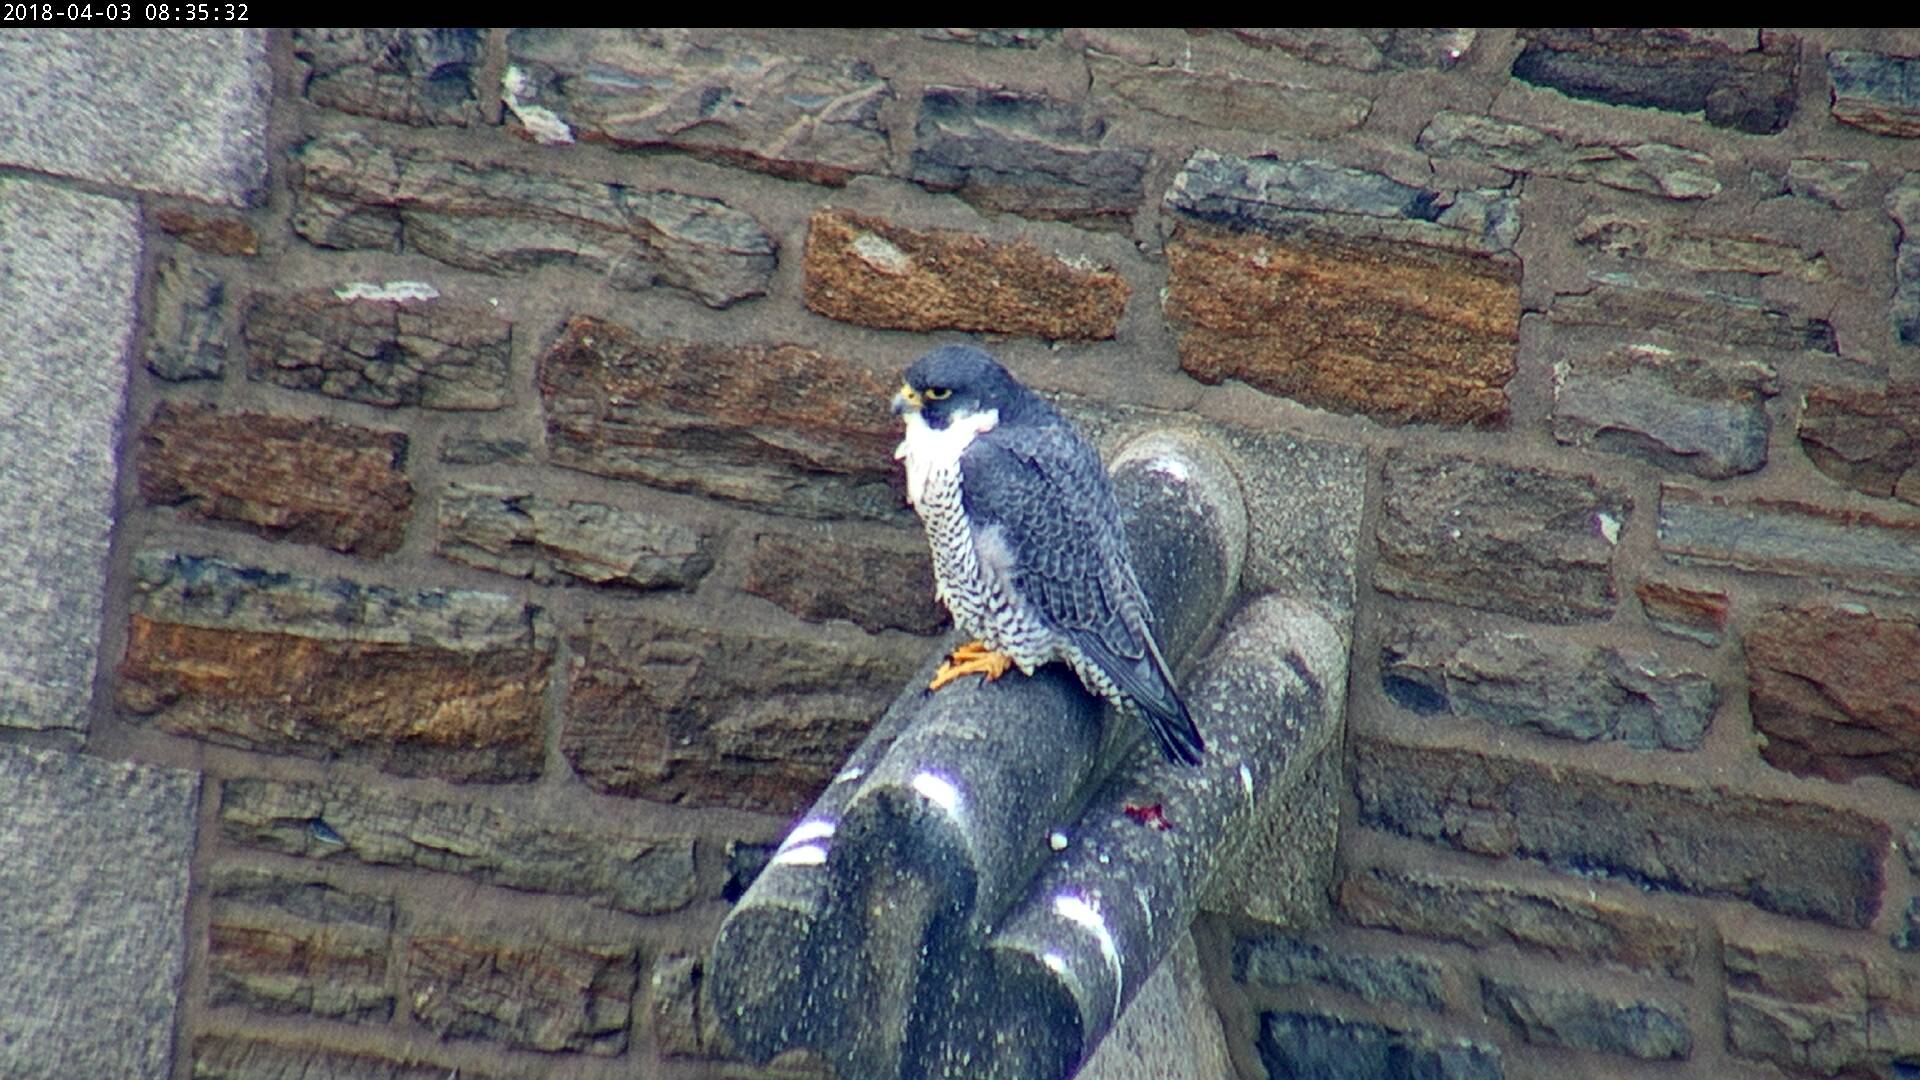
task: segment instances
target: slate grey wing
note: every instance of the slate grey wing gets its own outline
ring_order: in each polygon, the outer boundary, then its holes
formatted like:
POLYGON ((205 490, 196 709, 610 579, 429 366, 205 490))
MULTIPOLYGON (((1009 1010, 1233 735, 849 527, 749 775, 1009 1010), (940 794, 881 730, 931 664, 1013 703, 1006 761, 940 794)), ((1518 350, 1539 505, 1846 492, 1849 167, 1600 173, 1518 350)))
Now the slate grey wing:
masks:
POLYGON ((1132 569, 1116 501, 1097 453, 1068 428, 1051 424, 993 429, 976 439, 961 457, 962 499, 974 535, 991 534, 990 547, 1004 548, 1014 591, 1048 629, 1059 636, 1063 655, 1093 692, 1132 703, 1147 721, 1167 759, 1196 765, 1205 746, 1179 695, 1152 631, 1152 614, 1132 569))

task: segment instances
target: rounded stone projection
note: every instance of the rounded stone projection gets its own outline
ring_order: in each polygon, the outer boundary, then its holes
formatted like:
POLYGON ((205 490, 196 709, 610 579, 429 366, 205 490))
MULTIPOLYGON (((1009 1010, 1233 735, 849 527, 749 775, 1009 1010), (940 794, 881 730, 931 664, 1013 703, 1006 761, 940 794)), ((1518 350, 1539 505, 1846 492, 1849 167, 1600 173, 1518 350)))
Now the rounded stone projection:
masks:
MULTIPOLYGON (((709 987, 720 1023, 739 1051, 761 1061, 794 1047, 813 1047, 848 1077, 1065 1077, 1090 1052, 1192 917, 1237 816, 1252 816, 1269 772, 1279 777, 1289 749, 1336 707, 1319 678, 1345 662, 1337 631, 1302 605, 1261 600, 1183 685, 1211 749, 1200 767, 1169 766, 1148 748, 1129 755, 1145 731, 1139 721, 1106 712, 1060 665, 986 685, 970 678, 930 696, 922 688, 938 657, 901 694, 826 792, 796 825, 722 927, 712 954, 709 987)), ((1248 531, 1239 485, 1221 452, 1204 439, 1155 432, 1124 447, 1111 467, 1139 572, 1170 658, 1192 655, 1233 601, 1248 531)))

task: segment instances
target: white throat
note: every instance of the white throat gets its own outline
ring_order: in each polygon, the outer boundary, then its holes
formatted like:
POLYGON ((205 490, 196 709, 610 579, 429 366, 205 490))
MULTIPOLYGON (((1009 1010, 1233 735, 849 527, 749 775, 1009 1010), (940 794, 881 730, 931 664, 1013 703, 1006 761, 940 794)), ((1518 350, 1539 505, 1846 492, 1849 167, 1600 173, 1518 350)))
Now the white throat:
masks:
POLYGON ((996 409, 954 416, 947 428, 936 430, 927 425, 919 409, 905 412, 906 433, 893 456, 905 463, 908 499, 916 508, 920 505, 929 479, 934 473, 957 468, 960 457, 978 435, 993 430, 1000 418, 996 409))

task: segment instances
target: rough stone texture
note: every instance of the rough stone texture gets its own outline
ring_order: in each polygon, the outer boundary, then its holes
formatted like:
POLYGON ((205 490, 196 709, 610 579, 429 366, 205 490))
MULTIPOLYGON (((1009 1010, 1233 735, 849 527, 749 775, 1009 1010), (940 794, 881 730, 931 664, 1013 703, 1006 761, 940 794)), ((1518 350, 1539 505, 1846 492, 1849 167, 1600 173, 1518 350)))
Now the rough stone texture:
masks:
POLYGON ((1778 388, 1771 368, 1749 362, 1719 362, 1650 345, 1630 345, 1608 354, 1563 361, 1555 366, 1551 418, 1554 437, 1564 444, 1609 450, 1640 458, 1659 467, 1715 479, 1756 471, 1765 465, 1770 424, 1765 402, 1778 388))
POLYGON ((253 256, 259 253, 259 237, 252 225, 242 219, 177 207, 161 207, 152 212, 151 221, 161 231, 178 239, 189 247, 206 254, 225 256, 253 256))
POLYGON ((1457 159, 1485 164, 1509 173, 1596 183, 1621 190, 1651 194, 1677 200, 1697 200, 1711 197, 1723 189, 1709 154, 1660 142, 1580 143, 1549 129, 1499 120, 1485 116, 1442 110, 1420 134, 1417 141, 1419 149, 1438 158, 1457 159))
MULTIPOLYGON (((95 669, 117 474, 115 455, 124 403, 141 245, 134 205, 28 181, 0 178, 0 339, 0 473, 0 521, 7 522, 7 540, 0 549, 0 691, 0 727, 85 731, 95 669)), ((24 40, 42 32, 0 31, 0 56, 18 53, 24 40)), ((9 108, 0 131, 28 111, 9 108)), ((0 66, 0 85, 20 73, 0 66)))
POLYGON ((1661 631, 1693 640, 1709 646, 1718 646, 1728 621, 1730 598, 1724 591, 1646 579, 1635 586, 1636 595, 1650 624, 1661 631))
POLYGON ((1756 730, 1762 735, 1761 754, 1773 766, 1800 774, 1845 781, 1864 775, 1881 775, 1912 786, 1920 786, 1920 682, 1903 675, 1920 670, 1920 624, 1909 618, 1883 617, 1857 610, 1820 606, 1767 612, 1751 621, 1744 633, 1750 708, 1756 730))
POLYGON ((1268 932, 1238 941, 1234 953, 1234 976, 1239 982, 1275 989, 1321 986, 1347 992, 1375 1005, 1391 1003, 1437 1011, 1446 1011, 1445 978, 1440 964, 1428 958, 1410 954, 1371 954, 1347 948, 1331 949, 1295 936, 1268 932))
POLYGON ((1798 429, 1799 444, 1816 467, 1842 485, 1864 493, 1920 505, 1920 383, 1894 383, 1881 388, 1813 387, 1807 391, 1798 429))
POLYGON ((1150 157, 1147 149, 1109 145, 1103 118, 1089 114, 1084 105, 1015 90, 935 85, 923 92, 908 177, 933 191, 951 192, 982 209, 1005 211, 1040 220, 1059 220, 1099 228, 1127 229, 1144 199, 1143 177, 1150 157))
POLYGON ((668 147, 713 160, 818 183, 841 185, 855 174, 888 172, 889 145, 881 110, 894 98, 888 82, 863 60, 785 55, 744 37, 709 31, 650 28, 585 30, 516 29, 508 36, 508 92, 517 104, 547 110, 576 140, 628 147, 668 147))
POLYGON ((988 28, 942 27, 938 28, 916 28, 916 34, 926 40, 993 48, 1012 48, 1033 49, 1058 36, 1059 28, 1030 28, 996 27, 988 28))
POLYGON ((577 772, 595 790, 692 805, 723 805, 779 813, 799 812, 818 794, 924 656, 922 643, 811 639, 779 625, 717 625, 663 612, 659 615, 589 615, 572 651, 577 658, 560 747, 577 772))
POLYGON ((436 553, 450 560, 548 585, 566 581, 617 585, 637 589, 692 588, 713 566, 713 536, 698 527, 601 503, 543 497, 525 487, 450 483, 439 500, 436 553))
POLYGON ((295 89, 312 103, 350 113, 409 124, 469 126, 483 119, 475 79, 483 55, 485 31, 471 28, 343 28, 293 28, 291 35, 294 56, 306 65, 295 89))
POLYGON ((907 229, 879 218, 823 209, 811 218, 804 262, 804 295, 807 308, 823 316, 874 328, 916 331, 963 330, 1060 340, 1105 340, 1115 336, 1131 290, 1118 273, 1052 254, 1025 240, 1007 243, 960 231, 907 229))
POLYGON ((654 915, 683 907, 695 897, 694 840, 689 836, 641 835, 616 824, 486 804, 416 799, 350 783, 296 784, 237 778, 222 783, 219 815, 223 837, 233 842, 319 860, 350 859, 369 864, 457 873, 485 883, 529 891, 585 896, 618 910, 654 915))
POLYGON ((1629 500, 1591 477, 1393 451, 1383 467, 1382 512, 1375 532, 1380 550, 1373 576, 1376 587, 1397 595, 1460 604, 1553 623, 1566 623, 1605 617, 1613 611, 1615 596, 1611 567, 1618 529, 1628 516, 1629 500))
POLYGON ((1617 105, 1648 107, 1683 113, 1703 113, 1708 123, 1754 134, 1774 134, 1785 128, 1793 112, 1800 40, 1792 36, 1748 32, 1746 48, 1736 50, 1712 34, 1696 34, 1684 29, 1614 29, 1576 28, 1522 30, 1525 45, 1510 69, 1514 78, 1582 99, 1617 105))
POLYGON ((1830 87, 1830 110, 1834 120, 1883 136, 1920 138, 1920 57, 1900 56, 1860 51, 1835 50, 1827 53, 1826 64, 1830 87))
POLYGON ((931 565, 925 538, 909 535, 857 534, 842 526, 823 526, 803 531, 765 531, 754 534, 742 589, 763 597, 809 621, 847 619, 872 634, 890 628, 923 635, 938 632, 950 622, 947 613, 934 597, 931 565))
POLYGON ((1488 1012, 1514 1026, 1527 1042, 1623 1055, 1650 1060, 1690 1058, 1694 1041, 1684 1008, 1678 1004, 1619 997, 1570 988, 1545 988, 1483 974, 1481 978, 1482 1000, 1488 1012))
POLYGON ((249 378, 381 407, 414 406, 446 410, 493 410, 508 405, 512 325, 482 308, 436 300, 422 302, 342 298, 329 290, 286 294, 258 293, 246 302, 241 331, 249 359, 249 378))
POLYGON ((239 1004, 271 1012, 297 1012, 353 1020, 388 1020, 393 1015, 394 1001, 386 972, 395 910, 390 898, 343 890, 319 879, 228 866, 217 868, 212 875, 207 954, 209 1004, 239 1004))
POLYGON ((544 1051, 577 1051, 609 1057, 625 1051, 637 980, 634 945, 605 942, 514 939, 427 930, 416 934, 407 947, 405 980, 412 1017, 443 1038, 485 1038, 511 1046, 544 1051))
POLYGON ((543 402, 550 460, 565 467, 728 499, 783 513, 819 518, 858 517, 901 520, 905 512, 892 455, 899 434, 885 405, 897 384, 848 360, 793 345, 725 345, 645 339, 623 326, 577 315, 538 363, 537 386, 543 402))
POLYGON ((1920 520, 1893 518, 1778 499, 1737 499, 1712 495, 1668 484, 1662 486, 1658 534, 1658 546, 1675 562, 1826 580, 1847 589, 1910 596, 1920 592, 1920 520))
POLYGON ((0 99, 15 103, 0 116, 0 162, 96 182, 237 205, 252 204, 264 198, 267 175, 268 107, 272 81, 267 31, 171 28, 94 33, 83 30, 11 29, 0 32, 0 99))
POLYGON ((1905 967, 1865 956, 1821 951, 1786 942, 1743 940, 1736 936, 1725 943, 1727 1048, 1735 1056, 1772 1062, 1802 1075, 1899 1076, 1904 1070, 1898 1065, 1920 1054, 1920 979, 1905 967))
POLYGON ((1597 326, 1627 330, 1636 335, 1666 336, 1681 341, 1707 340, 1723 348, 1821 354, 1837 357, 1840 353, 1831 323, 1766 306, 1763 302, 1724 294, 1599 281, 1581 293, 1556 295, 1549 306, 1548 319, 1556 326, 1597 326))
POLYGON ((1574 242, 1625 261, 1646 262, 1700 274, 1745 274, 1760 277, 1775 276, 1812 283, 1826 282, 1836 275, 1831 262, 1821 250, 1806 252, 1801 245, 1756 232, 1694 227, 1681 219, 1612 212, 1590 214, 1574 228, 1574 242))
POLYGON ((541 766, 544 723, 542 707, 553 646, 543 614, 497 593, 436 589, 410 591, 249 567, 214 558, 147 549, 134 555, 129 645, 118 675, 120 708, 161 730, 259 751, 362 761, 402 774, 431 774, 455 780, 512 780, 532 777, 541 766))
POLYGON ((639 290, 657 285, 682 290, 719 309, 766 292, 776 260, 775 242, 750 215, 713 198, 539 172, 503 165, 483 165, 449 154, 376 142, 357 132, 319 136, 293 150, 294 232, 319 247, 413 251, 452 266, 495 274, 518 272, 549 264, 569 265, 599 273, 616 289, 639 290))
POLYGON ((165 1076, 170 1068, 179 987, 185 966, 186 907, 199 779, 195 774, 144 765, 108 762, 78 753, 0 746, 0 895, 12 898, 0 915, 0 1039, 7 1074, 17 1076, 165 1076))
POLYGON ((1471 28, 1420 28, 1240 27, 1231 29, 1234 36, 1249 44, 1289 54, 1301 60, 1369 72, 1407 68, 1450 68, 1473 46, 1479 32, 1471 28))
POLYGON ((152 281, 153 311, 145 344, 146 368, 162 379, 175 382, 222 377, 225 368, 229 314, 225 281, 195 259, 178 253, 161 257, 156 263, 152 281))
POLYGON ((201 1034, 194 1038, 192 1050, 192 1076, 197 1080, 410 1080, 447 1080, 451 1072, 472 1080, 493 1080, 499 1074, 421 1062, 413 1051, 403 1051, 397 1059, 369 1053, 352 1053, 296 1041, 289 1042, 239 1036, 201 1034))
POLYGON ((653 963, 649 979, 649 1020, 663 1055, 673 1057, 697 1057, 705 1053, 709 1034, 701 1016, 703 1001, 700 989, 703 974, 700 956, 681 953, 660 956, 653 963))
POLYGON ((1217 384, 1229 378, 1321 408, 1358 413, 1389 423, 1500 424, 1508 412, 1507 383, 1514 373, 1519 313, 1517 269, 1470 255, 1416 249, 1390 243, 1303 236, 1282 239, 1182 227, 1168 246, 1169 278, 1165 313, 1180 329, 1181 368, 1204 383, 1217 384))
POLYGON ((1338 885, 1338 902, 1344 918, 1360 925, 1457 942, 1479 950, 1508 943, 1544 952, 1560 960, 1577 964, 1608 964, 1670 978, 1690 979, 1697 950, 1697 932, 1691 924, 1655 914, 1632 902, 1574 885, 1535 886, 1421 870, 1375 868, 1346 873, 1338 885))
POLYGON ((1178 943, 1147 979, 1120 1018, 1073 1077, 1077 1080, 1214 1080, 1234 1074, 1220 1018, 1205 983, 1198 956, 1189 933, 1178 943))
POLYGON ((1505 1075, 1499 1046, 1469 1039, 1454 1039, 1321 1013, 1262 1013, 1255 1048, 1270 1077, 1313 1077, 1317 1080, 1399 1080, 1406 1077, 1422 1080, 1501 1080, 1505 1075))
POLYGON ((1630 882, 1644 887, 1746 901, 1766 911, 1858 929, 1869 925, 1880 904, 1883 861, 1891 841, 1887 827, 1853 812, 1812 804, 1755 798, 1720 788, 1690 788, 1612 779, 1580 770, 1460 750, 1421 749, 1366 739, 1353 748, 1352 768, 1362 823, 1486 856, 1531 858, 1560 870, 1630 882))
POLYGON ((1639 749, 1694 750, 1700 747, 1720 697, 1710 678, 1698 672, 1677 668, 1648 653, 1569 642, 1544 635, 1486 628, 1461 619, 1420 615, 1386 625, 1381 631, 1381 690, 1397 704, 1420 714, 1448 714, 1580 741, 1620 741, 1639 749))
POLYGON ((1920 345, 1920 171, 1908 172, 1888 194, 1885 206, 1899 229, 1894 270, 1894 290, 1890 305, 1890 315, 1896 337, 1901 344, 1920 345))
POLYGON ((1867 187, 1863 182, 1872 174, 1871 162, 1855 159, 1796 158, 1789 162, 1785 178, 1785 188, 1793 196, 1820 201, 1836 209, 1851 209, 1859 204, 1860 193, 1867 187))
POLYGON ((467 465, 533 464, 535 459, 533 448, 527 440, 511 437, 493 437, 475 434, 463 435, 450 435, 442 444, 439 459, 446 464, 467 465))
POLYGON ((139 493, 148 504, 181 507, 189 518, 247 526, 271 538, 324 545, 337 551, 374 556, 392 553, 403 540, 414 493, 406 475, 407 436, 347 424, 163 402, 141 431, 138 461, 139 493))
POLYGON ((1293 134, 1317 138, 1334 138, 1363 124, 1372 109, 1372 101, 1363 95, 1243 75, 1227 67, 1194 68, 1137 63, 1092 51, 1088 56, 1094 94, 1110 96, 1141 110, 1178 121, 1214 128, 1293 134))

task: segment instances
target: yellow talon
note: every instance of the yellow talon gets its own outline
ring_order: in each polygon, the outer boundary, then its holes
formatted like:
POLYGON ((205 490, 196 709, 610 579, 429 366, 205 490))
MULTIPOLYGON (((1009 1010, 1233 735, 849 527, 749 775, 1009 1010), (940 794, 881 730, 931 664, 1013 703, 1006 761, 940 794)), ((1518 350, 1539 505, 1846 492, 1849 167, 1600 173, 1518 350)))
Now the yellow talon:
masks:
POLYGON ((1006 654, 989 650, 979 640, 972 640, 956 648, 941 665, 928 685, 928 692, 935 691, 965 675, 981 673, 989 683, 1013 667, 1013 659, 1006 654))

